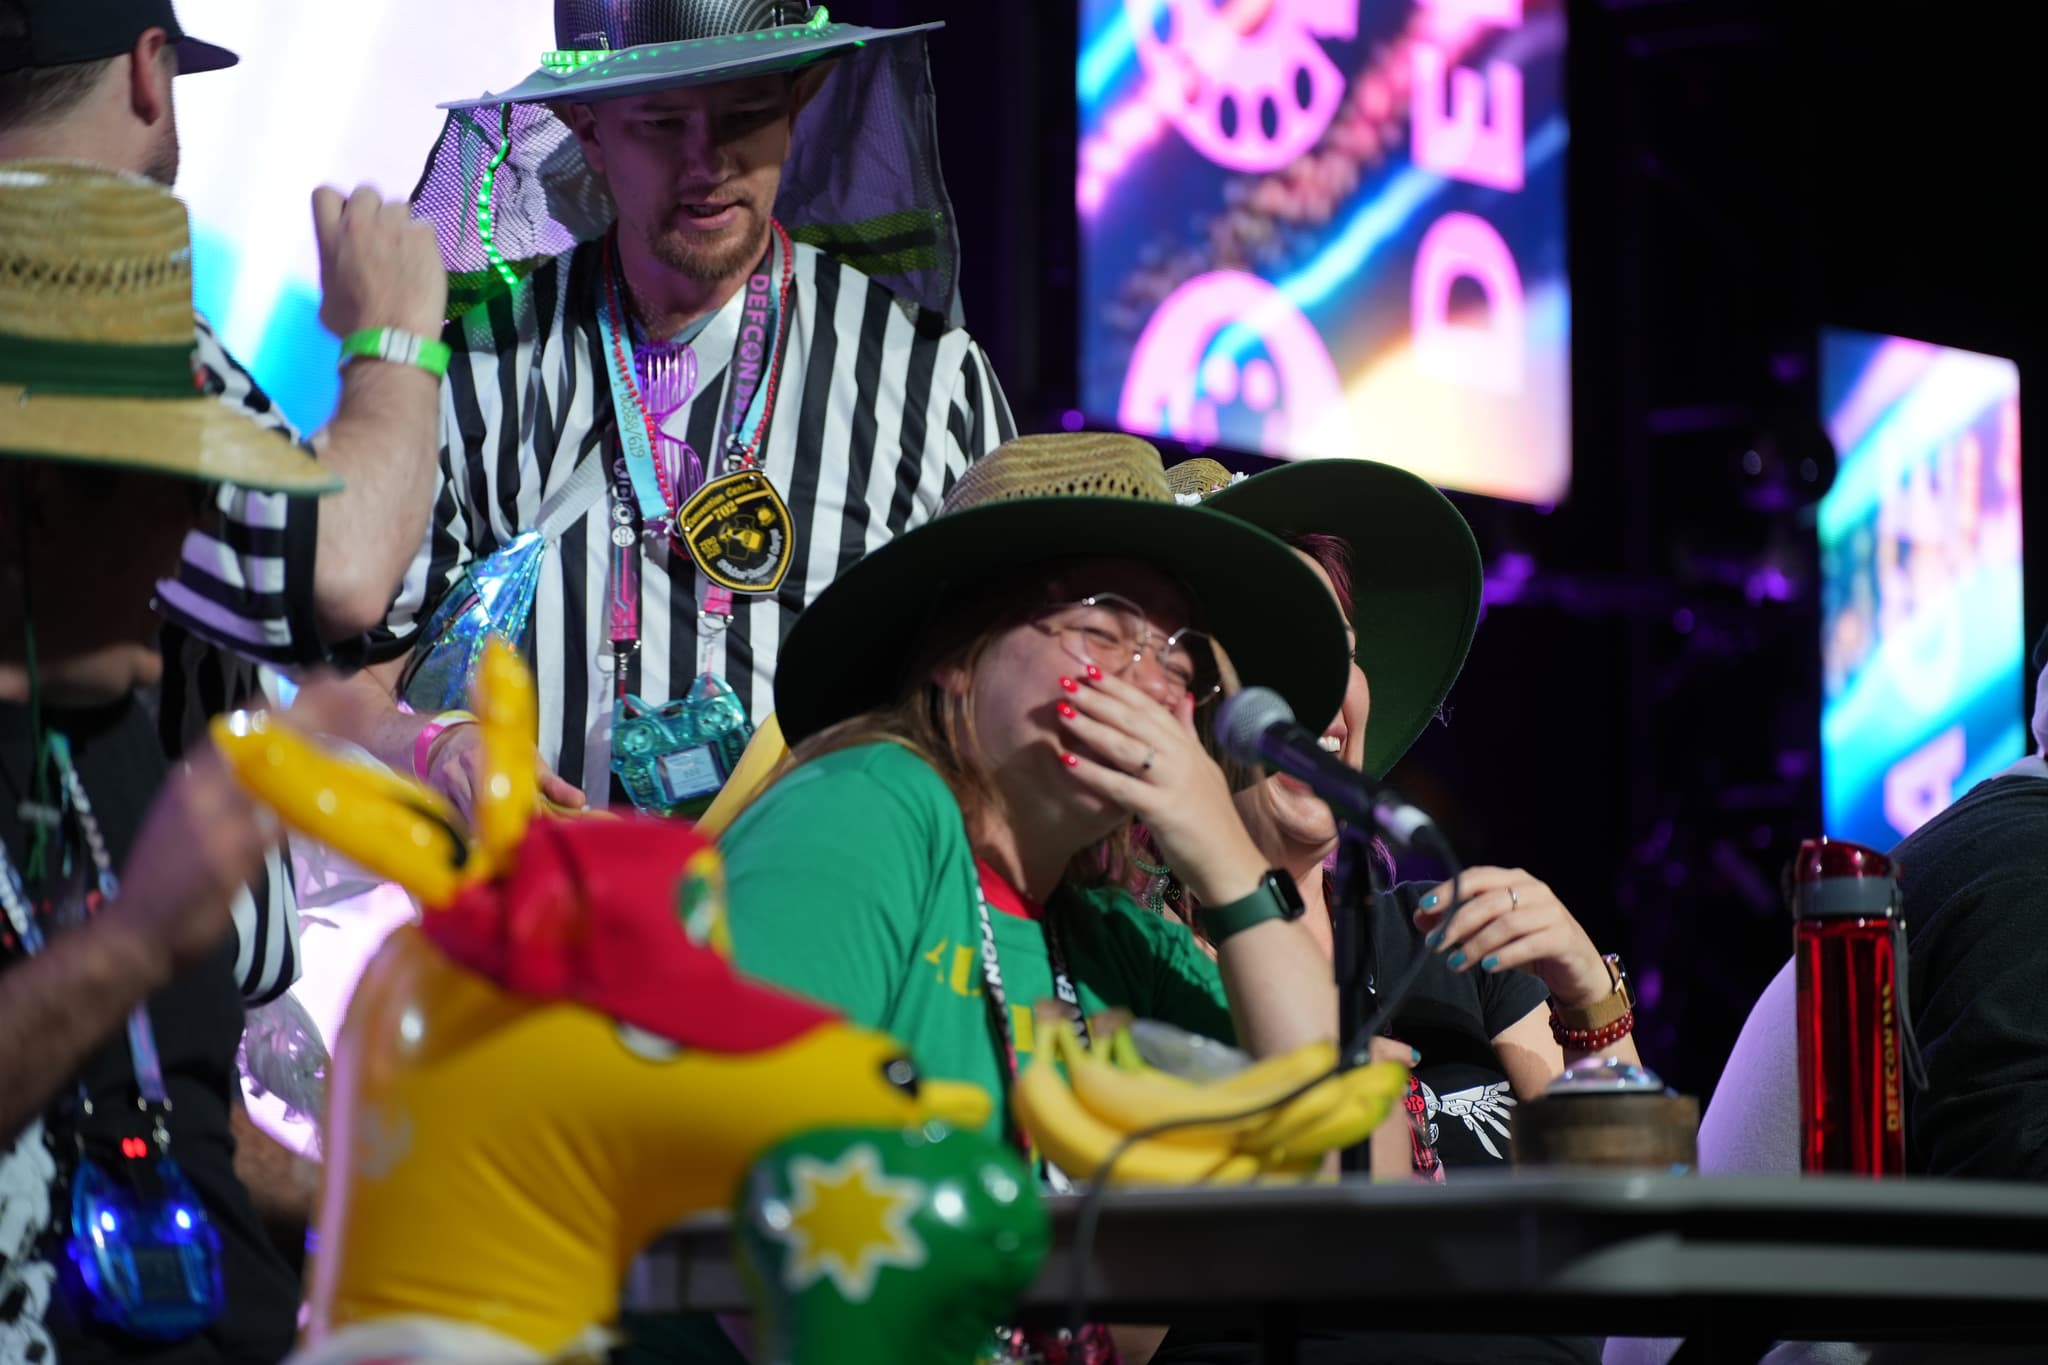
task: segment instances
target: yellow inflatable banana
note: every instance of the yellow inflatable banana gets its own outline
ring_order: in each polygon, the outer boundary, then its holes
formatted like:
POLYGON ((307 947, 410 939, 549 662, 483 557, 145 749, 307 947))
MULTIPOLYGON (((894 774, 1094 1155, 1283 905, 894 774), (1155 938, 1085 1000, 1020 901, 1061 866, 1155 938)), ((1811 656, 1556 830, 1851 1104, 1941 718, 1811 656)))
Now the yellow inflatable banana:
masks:
POLYGON ((708 838, 718 838, 764 787, 778 766, 789 754, 776 714, 771 713, 760 724, 728 779, 710 805, 695 822, 696 829, 708 838))
MULTIPOLYGON (((1046 1028, 1044 1035, 1055 1040, 1052 1048, 1041 1047, 1020 1075, 1012 1096, 1017 1117, 1043 1154, 1068 1176, 1091 1180, 1131 1130, 1115 1127, 1084 1107, 1058 1071, 1053 1058, 1072 1066, 1104 1065, 1086 1060, 1087 1054, 1064 1024, 1046 1028)), ((1119 1158, 1110 1176, 1116 1184, 1184 1185, 1209 1182, 1242 1183, 1259 1173, 1257 1158, 1234 1153, 1225 1142, 1197 1148, 1150 1139, 1138 1142, 1119 1158)))
POLYGON ((474 797, 477 836, 486 870, 493 871, 507 866, 539 804, 539 789, 532 776, 538 768, 536 691, 531 676, 513 649, 495 640, 481 657, 475 695, 482 735, 483 777, 474 797))
POLYGON ((474 702, 481 730, 483 762, 475 799, 476 833, 473 841, 455 809, 432 789, 382 767, 336 753, 291 728, 289 715, 235 713, 215 718, 210 728, 214 743, 242 785, 293 828, 308 831, 373 874, 403 886, 429 908, 449 903, 463 888, 490 880, 504 870, 542 804, 536 780, 539 760, 535 741, 537 706, 533 680, 513 649, 494 639, 481 658, 474 702))
POLYGON ((1048 1158, 1071 1176, 1092 1180, 1127 1137, 1165 1122, 1188 1124, 1135 1142, 1117 1158, 1108 1178, 1115 1184, 1237 1183, 1265 1177, 1304 1177, 1316 1172, 1325 1153, 1363 1141, 1406 1091, 1407 1069, 1395 1063, 1377 1063, 1335 1074, 1336 1049, 1328 1043, 1312 1044, 1257 1063, 1221 1081, 1199 1084, 1144 1065, 1123 1029, 1109 1034, 1100 1052, 1087 1049, 1058 1020, 1049 1020, 1040 1035, 1054 1040, 1026 1066, 1013 1097, 1020 1121, 1048 1158))
POLYGON ((1111 1127, 1131 1132, 1170 1119, 1184 1121, 1213 1116, 1218 1123, 1168 1130, 1159 1140, 1194 1147, 1230 1143, 1260 1116, 1248 1120, 1238 1115, 1272 1105, 1331 1069, 1336 1061, 1334 1045, 1315 1044, 1257 1062, 1222 1081, 1201 1085, 1162 1070, 1082 1055, 1083 1060, 1068 1066, 1068 1081, 1081 1105, 1111 1127))
POLYGON ((210 726, 213 741, 241 784, 295 829, 318 831, 320 840, 379 877, 399 883, 427 904, 444 904, 474 877, 475 857, 454 808, 430 789, 376 766, 343 757, 302 735, 268 712, 218 716, 210 726))

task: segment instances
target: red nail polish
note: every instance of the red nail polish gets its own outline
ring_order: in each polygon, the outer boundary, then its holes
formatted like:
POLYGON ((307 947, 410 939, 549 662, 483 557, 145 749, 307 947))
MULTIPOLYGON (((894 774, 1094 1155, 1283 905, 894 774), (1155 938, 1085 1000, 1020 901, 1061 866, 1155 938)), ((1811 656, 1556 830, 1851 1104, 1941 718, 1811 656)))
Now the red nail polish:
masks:
POLYGON ((1074 678, 1068 677, 1061 677, 1060 684, 1062 688, 1071 693, 1079 692, 1079 685, 1074 678))
POLYGON ((1100 668, 1091 664, 1087 666, 1086 672, 1089 678, 1093 681, 1100 681, 1104 676, 1100 668))
POLYGON ((1057 703, 1057 711, 1063 718, 1072 719, 1076 717, 1078 713, 1075 707, 1064 701, 1057 703))
POLYGON ((1060 759, 1070 768, 1078 767, 1079 760, 1077 756, 1070 752, 1063 752, 1060 759))

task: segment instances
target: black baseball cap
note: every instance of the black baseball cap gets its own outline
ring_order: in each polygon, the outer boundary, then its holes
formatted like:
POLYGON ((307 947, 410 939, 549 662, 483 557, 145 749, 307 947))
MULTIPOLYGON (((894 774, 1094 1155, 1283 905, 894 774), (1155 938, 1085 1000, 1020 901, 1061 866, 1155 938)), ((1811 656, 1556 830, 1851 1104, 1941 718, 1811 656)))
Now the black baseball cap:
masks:
POLYGON ((58 67, 105 59, 126 53, 147 29, 164 28, 178 53, 180 75, 235 66, 239 57, 230 50, 186 36, 176 18, 171 0, 16 0, 26 15, 27 33, 0 32, 0 73, 24 69, 58 67))

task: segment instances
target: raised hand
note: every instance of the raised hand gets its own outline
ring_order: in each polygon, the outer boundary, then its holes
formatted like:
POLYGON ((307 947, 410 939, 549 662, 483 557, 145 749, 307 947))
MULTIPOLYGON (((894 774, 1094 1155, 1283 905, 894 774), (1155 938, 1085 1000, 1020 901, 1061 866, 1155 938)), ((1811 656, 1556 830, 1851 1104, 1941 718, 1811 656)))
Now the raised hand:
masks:
POLYGON ((156 980, 166 981, 210 954, 229 928, 231 905, 238 891, 255 875, 276 832, 275 821, 246 798, 210 744, 202 744, 158 792, 121 870, 119 895, 101 912, 104 928, 139 945, 156 980))
POLYGON ((1089 665, 1077 676, 1060 677, 1057 706, 1063 735, 1086 753, 1069 748, 1060 757, 1080 783, 1142 820, 1184 884, 1202 902, 1221 905, 1252 893, 1268 866, 1244 829, 1222 771, 1202 747, 1193 725, 1193 700, 1184 694, 1167 705, 1135 684, 1089 665))
POLYGON ((364 185, 347 198, 326 185, 313 193, 312 204, 323 286, 322 323, 339 338, 369 328, 390 327, 428 337, 438 336, 445 320, 447 296, 446 274, 434 228, 413 218, 403 200, 384 201, 374 189, 364 185))
POLYGON ((1413 920, 1429 948, 1443 956, 1452 971, 1524 969, 1542 980, 1559 1006, 1582 1009, 1608 996, 1613 990, 1612 977, 1591 939, 1550 887, 1522 869, 1480 867, 1466 870, 1458 886, 1463 900, 1447 931, 1443 927, 1453 886, 1447 881, 1426 893, 1413 920))

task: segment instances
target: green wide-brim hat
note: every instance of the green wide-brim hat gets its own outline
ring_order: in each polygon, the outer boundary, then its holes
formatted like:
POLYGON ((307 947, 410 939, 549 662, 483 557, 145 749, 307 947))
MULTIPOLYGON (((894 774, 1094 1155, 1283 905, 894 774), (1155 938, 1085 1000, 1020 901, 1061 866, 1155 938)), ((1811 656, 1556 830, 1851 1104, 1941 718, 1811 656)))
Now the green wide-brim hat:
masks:
POLYGON ((1336 714, 1345 689, 1347 648, 1343 620, 1312 570, 1280 539, 1238 518, 1175 501, 1156 448, 1134 436, 1080 433, 1027 436, 1007 442, 968 468, 933 519, 865 556, 827 588, 798 618, 780 652, 775 679, 776 710, 785 736, 792 745, 840 721, 895 703, 917 658, 920 637, 942 610, 973 605, 969 595, 1006 571, 1067 559, 1129 560, 1150 565, 1186 589, 1200 626, 1221 645, 1239 681, 1280 692, 1303 724, 1320 730, 1336 714))
POLYGON ((728 82, 797 69, 865 45, 936 30, 944 26, 936 22, 893 29, 879 29, 832 21, 825 6, 817 4, 806 22, 668 41, 646 42, 619 50, 581 50, 565 48, 549 54, 541 67, 509 90, 441 103, 442 109, 459 110, 522 103, 589 102, 700 85, 728 82))
POLYGON ((1184 461, 1168 472, 1176 493, 1282 537, 1319 534, 1339 537, 1350 549, 1356 657, 1370 686, 1371 704, 1364 754, 1365 773, 1383 778, 1437 715, 1463 665, 1476 630, 1483 594, 1483 561, 1468 522, 1439 490, 1415 474, 1391 465, 1360 459, 1325 458, 1284 465, 1248 477, 1235 475, 1213 460, 1184 461))
POLYGON ((288 438, 200 389, 186 208, 166 188, 142 177, 69 162, 0 162, 0 457, 76 462, 291 494, 315 494, 339 489, 341 481, 288 438))

